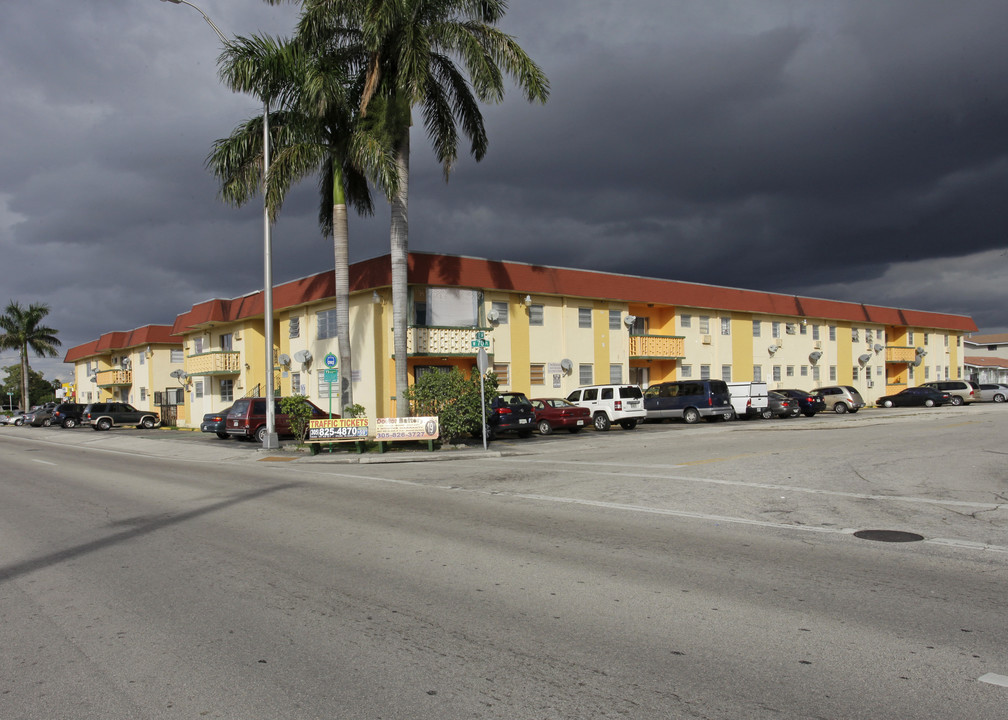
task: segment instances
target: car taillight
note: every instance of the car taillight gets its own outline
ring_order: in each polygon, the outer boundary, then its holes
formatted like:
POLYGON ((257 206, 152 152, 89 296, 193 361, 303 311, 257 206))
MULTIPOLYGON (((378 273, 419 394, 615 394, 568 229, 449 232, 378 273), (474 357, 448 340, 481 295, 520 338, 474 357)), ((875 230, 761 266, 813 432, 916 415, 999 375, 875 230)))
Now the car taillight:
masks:
POLYGON ((747 409, 751 408, 752 404, 751 403, 751 398, 749 399, 747 399, 747 406, 746 404, 747 409))
POLYGON ((511 409, 507 407, 502 407, 497 409, 497 413, 500 415, 511 414, 511 409))
POLYGON ((617 411, 621 411, 622 409, 622 404, 621 400, 618 400, 614 401, 614 410, 617 411))

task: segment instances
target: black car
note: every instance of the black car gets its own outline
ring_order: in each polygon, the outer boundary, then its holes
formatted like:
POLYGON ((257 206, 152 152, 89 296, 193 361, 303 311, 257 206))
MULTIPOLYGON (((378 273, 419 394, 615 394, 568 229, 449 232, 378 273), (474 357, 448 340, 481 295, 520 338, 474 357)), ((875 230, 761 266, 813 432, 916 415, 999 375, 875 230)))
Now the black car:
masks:
POLYGON ((205 414, 202 422, 200 428, 202 432, 210 432, 215 433, 221 439, 228 439, 229 435, 226 429, 227 416, 232 406, 228 406, 222 410, 205 414))
POLYGON ((139 410, 126 402, 104 402, 88 404, 85 408, 82 418, 82 423, 89 423, 96 430, 108 430, 117 425, 129 425, 149 429, 153 428, 161 422, 159 416, 156 412, 139 410))
POLYGON ((71 428, 81 425, 82 418, 86 405, 77 403, 62 403, 54 408, 51 419, 53 424, 58 424, 65 428, 71 428))
POLYGON ((504 432, 515 432, 521 437, 530 437, 535 426, 535 412, 530 400, 521 392, 506 392, 498 395, 491 403, 492 414, 487 418, 488 428, 488 437, 492 438, 504 432))
POLYGON ((817 413, 826 409, 826 405, 825 401, 821 396, 808 392, 796 389, 778 389, 773 392, 780 393, 797 402, 801 413, 807 417, 812 417, 817 413))
POLYGON ((951 402, 951 397, 949 393, 936 390, 930 387, 911 387, 892 395, 880 397, 877 401, 877 406, 889 408, 894 406, 903 407, 918 406, 929 407, 940 406, 951 402))
POLYGON ((769 391, 768 396, 769 409, 775 417, 782 418, 796 417, 801 412, 797 401, 777 391, 769 391))

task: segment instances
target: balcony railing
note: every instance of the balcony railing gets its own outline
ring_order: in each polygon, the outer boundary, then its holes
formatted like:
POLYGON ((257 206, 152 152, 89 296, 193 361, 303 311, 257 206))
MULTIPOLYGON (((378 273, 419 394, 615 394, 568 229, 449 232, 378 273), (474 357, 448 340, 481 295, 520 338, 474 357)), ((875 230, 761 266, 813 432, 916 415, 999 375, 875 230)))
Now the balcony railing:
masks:
POLYGON ((915 361, 917 357, 915 347, 886 346, 885 351, 885 362, 890 363, 911 363, 915 361))
POLYGON ((685 358, 684 336, 632 335, 629 338, 629 354, 631 358, 650 359, 680 359, 685 358))
POLYGON ((187 371, 189 375, 205 376, 210 375, 230 375, 239 374, 241 369, 240 353, 231 351, 213 351, 196 355, 190 355, 187 359, 187 371))
POLYGON ((487 332, 489 328, 429 327, 409 326, 407 334, 407 354, 425 356, 446 356, 450 355, 473 356, 477 354, 479 348, 473 348, 471 343, 477 339, 476 333, 481 331, 487 332))
POLYGON ((97 373, 97 385, 101 387, 132 386, 132 377, 131 371, 119 369, 101 371, 97 373))

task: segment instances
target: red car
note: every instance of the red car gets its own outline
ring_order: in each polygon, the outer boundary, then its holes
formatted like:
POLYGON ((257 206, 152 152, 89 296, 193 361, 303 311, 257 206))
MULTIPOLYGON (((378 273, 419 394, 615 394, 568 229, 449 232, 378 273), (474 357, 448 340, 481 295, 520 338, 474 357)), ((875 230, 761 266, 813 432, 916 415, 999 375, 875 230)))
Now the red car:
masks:
POLYGON ((552 433, 554 429, 566 428, 570 433, 577 433, 585 426, 591 424, 591 414, 588 408, 575 405, 562 398, 537 398, 531 400, 535 413, 535 421, 540 434, 545 435, 552 433))

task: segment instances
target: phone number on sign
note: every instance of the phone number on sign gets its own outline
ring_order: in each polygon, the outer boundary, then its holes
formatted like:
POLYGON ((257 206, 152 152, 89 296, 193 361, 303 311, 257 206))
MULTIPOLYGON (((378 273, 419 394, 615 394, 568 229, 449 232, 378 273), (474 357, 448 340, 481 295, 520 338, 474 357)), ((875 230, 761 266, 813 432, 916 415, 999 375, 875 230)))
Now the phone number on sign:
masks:
POLYGON ((324 427, 310 428, 309 439, 345 439, 366 438, 368 435, 368 426, 362 426, 360 427, 324 427))

